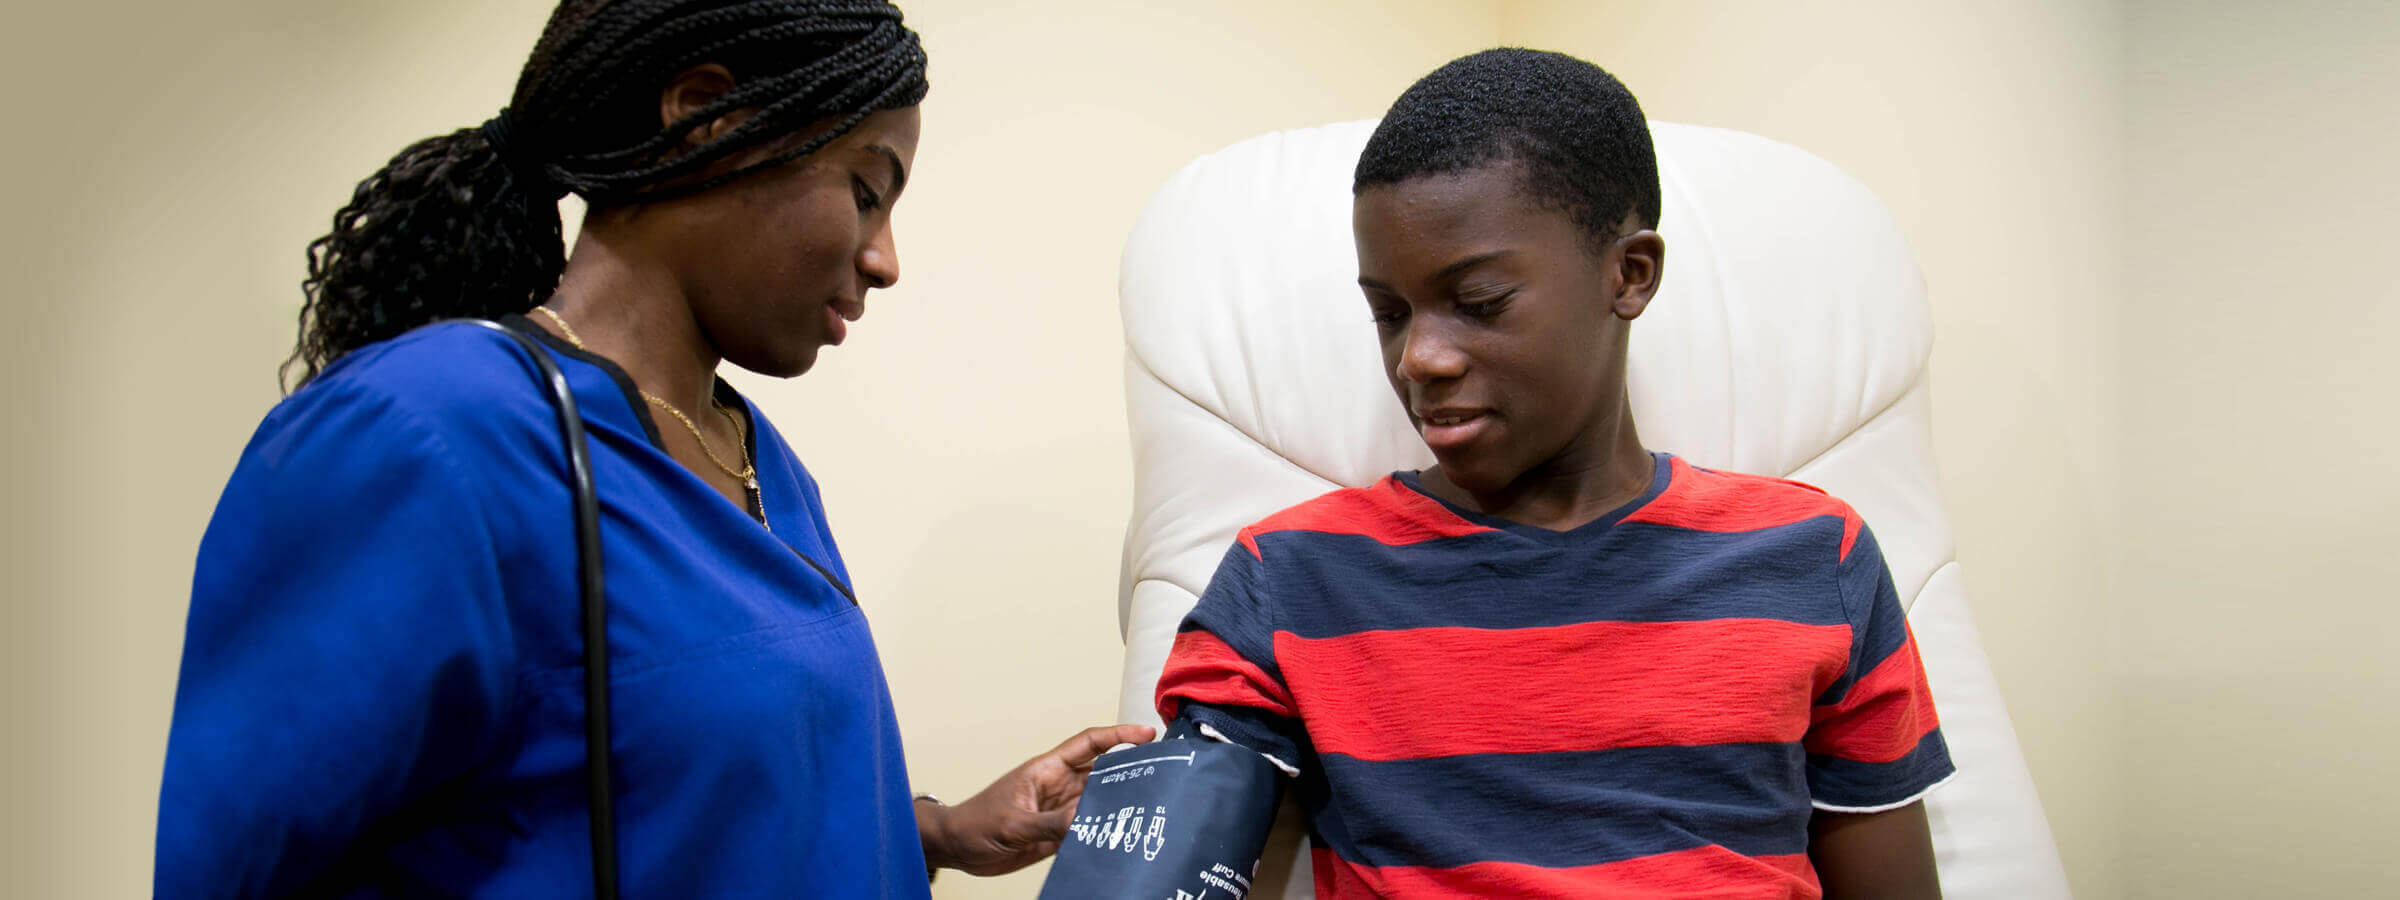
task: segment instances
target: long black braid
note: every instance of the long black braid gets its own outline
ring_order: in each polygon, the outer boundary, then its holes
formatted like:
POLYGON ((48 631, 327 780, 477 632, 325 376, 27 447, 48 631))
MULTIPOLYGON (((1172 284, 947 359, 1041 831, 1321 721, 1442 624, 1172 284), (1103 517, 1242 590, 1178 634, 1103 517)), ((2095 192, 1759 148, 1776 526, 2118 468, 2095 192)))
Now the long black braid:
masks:
POLYGON ((837 139, 875 111, 916 105, 927 92, 925 53, 897 8, 884 0, 567 0, 556 9, 521 74, 507 109, 485 125, 418 141, 360 184, 328 234, 311 243, 297 346, 281 370, 288 388, 297 388, 350 351, 443 318, 496 316, 530 310, 553 292, 565 265, 557 199, 574 192, 594 207, 686 196, 804 156, 837 139), (659 92, 676 75, 707 62, 732 71, 736 87, 713 103, 661 130, 657 114, 659 92), (823 118, 834 124, 764 160, 705 178, 698 173, 730 155, 788 138, 823 118), (753 110, 740 125, 688 152, 674 152, 693 131, 735 110, 753 110))

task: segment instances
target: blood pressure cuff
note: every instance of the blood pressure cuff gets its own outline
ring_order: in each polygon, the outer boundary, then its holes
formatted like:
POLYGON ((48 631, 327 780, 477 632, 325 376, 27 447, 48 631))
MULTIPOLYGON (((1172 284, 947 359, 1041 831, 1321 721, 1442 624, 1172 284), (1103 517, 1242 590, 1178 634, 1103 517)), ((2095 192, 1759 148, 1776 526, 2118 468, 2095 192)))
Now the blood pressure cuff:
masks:
POLYGON ((1040 900, 1182 900, 1201 897, 1239 900, 1247 895, 1278 803, 1282 774, 1261 755, 1246 748, 1197 736, 1186 721, 1178 721, 1161 741, 1108 753, 1096 759, 1071 825, 1039 896, 1040 900))

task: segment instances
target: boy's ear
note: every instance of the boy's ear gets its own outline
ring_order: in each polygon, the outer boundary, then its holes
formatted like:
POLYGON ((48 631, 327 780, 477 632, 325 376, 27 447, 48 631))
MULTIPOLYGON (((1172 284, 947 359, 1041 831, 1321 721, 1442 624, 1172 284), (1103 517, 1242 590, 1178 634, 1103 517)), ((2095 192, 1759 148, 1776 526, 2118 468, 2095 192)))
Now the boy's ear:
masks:
POLYGON ((1664 270, 1665 244, 1659 233, 1649 229, 1637 229, 1615 240, 1607 259, 1615 269, 1617 289, 1612 300, 1612 310, 1619 318, 1630 321, 1642 314, 1658 289, 1664 270))

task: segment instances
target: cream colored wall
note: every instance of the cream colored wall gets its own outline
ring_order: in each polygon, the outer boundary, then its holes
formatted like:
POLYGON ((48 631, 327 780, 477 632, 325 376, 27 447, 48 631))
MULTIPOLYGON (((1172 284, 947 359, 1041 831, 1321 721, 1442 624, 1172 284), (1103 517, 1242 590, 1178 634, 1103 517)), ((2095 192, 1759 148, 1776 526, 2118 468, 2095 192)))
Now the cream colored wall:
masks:
POLYGON ((1650 117, 1747 130, 1809 149, 1860 179, 1890 206, 1913 243, 1928 282, 1938 342, 1932 359, 1936 448, 1972 604, 2073 883, 2085 897, 2118 894, 2118 742, 2125 736, 2114 699, 2113 542, 2118 526, 2119 315, 2124 282, 2121 178, 2127 159, 2121 132, 2124 27, 2114 5, 2062 0, 2000 3, 1836 2, 1785 4, 1732 1, 1662 3, 1522 0, 1504 6, 1504 40, 1576 53, 1611 69, 1640 97, 1650 117))
POLYGON ((2400 806, 2397 698, 2400 694, 2400 439, 2400 296, 2391 261, 2400 236, 2400 179, 2392 170, 2400 128, 2400 7, 2381 2, 2199 3, 2142 0, 2129 5, 2129 288, 2119 382, 2124 391, 2128 571, 2122 681, 2126 693, 2125 848, 2129 896, 2151 898, 2355 897, 2390 896, 2392 810, 2400 806))
MULTIPOLYGON (((920 787, 956 795, 1114 707, 1114 571, 1128 495, 1114 281, 1117 246, 1147 192, 1190 157, 1269 129, 1375 115, 1405 84, 1451 55, 1502 41, 1573 50, 1618 71, 1658 118, 1743 128, 1807 147, 1858 176, 1894 208, 1918 249, 1935 299, 1937 445, 1978 615, 2075 884, 2085 897, 2354 896, 2369 891, 2393 794, 2389 754, 2400 497, 2391 484, 2399 358, 2376 342, 2400 325, 2400 297, 2380 270, 2400 197, 2374 149, 2398 143, 2399 19, 2388 5, 1751 3, 997 2, 922 0, 906 6, 935 58, 920 172, 899 217, 904 280, 815 374, 788 384, 747 381, 815 468, 879 632, 920 787)), ((353 184, 409 140, 478 121, 499 105, 547 10, 541 2, 352 4, 238 0, 128 10, 48 4, 0 36, 0 72, 19 88, 0 244, 11 279, 0 369, 14 396, 0 490, 6 628, 0 628, 0 868, 26 897, 117 897, 147 892, 153 809, 193 546, 234 455, 275 394, 270 372, 289 344, 302 252, 353 184)), ((1030 897, 1038 874, 1004 880, 943 879, 942 897, 1030 897)))
MULTIPOLYGON (((213 4, 47 5, 13 17, 0 56, 18 105, 7 149, 11 329, 0 344, 14 402, 4 489, 7 627, 0 629, 2 751, 0 870, 27 897, 125 897, 148 893, 155 800, 193 552, 214 498, 252 426, 277 397, 272 371, 289 347, 305 243, 321 232, 352 186, 412 139, 477 123, 501 106, 548 10, 545 2, 302 3, 296 0, 232 0, 213 4)), ((1123 236, 1147 194, 1190 158, 1262 131, 1377 115, 1400 88, 1444 60, 1498 40, 1494 2, 921 0, 903 4, 934 59, 919 170, 897 215, 904 278, 813 374, 792 383, 746 381, 815 470, 883 648, 919 787, 958 796, 1114 709, 1120 647, 1113 623, 1117 568, 1130 488, 1114 273, 1123 236)), ((1030 897, 1039 871, 1004 879, 942 878, 939 897, 1030 897)))

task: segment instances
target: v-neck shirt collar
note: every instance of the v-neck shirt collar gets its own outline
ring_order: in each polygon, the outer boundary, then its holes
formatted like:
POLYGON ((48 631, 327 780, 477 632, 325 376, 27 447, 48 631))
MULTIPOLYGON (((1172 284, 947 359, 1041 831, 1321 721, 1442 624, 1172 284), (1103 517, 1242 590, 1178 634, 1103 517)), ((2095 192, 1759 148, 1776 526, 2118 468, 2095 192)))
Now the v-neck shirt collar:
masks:
MULTIPOLYGON (((577 346, 520 314, 511 314, 502 318, 503 323, 531 335, 555 352, 598 369, 605 374, 618 389, 632 416, 653 448, 666 455, 668 451, 642 392, 627 372, 612 360, 577 346)), ((740 407, 748 424, 742 431, 744 458, 751 460, 753 468, 761 468, 758 442, 762 419, 756 407, 722 378, 711 374, 716 402, 740 407)), ((771 525, 757 513, 764 507, 764 480, 758 480, 759 487, 751 489, 743 514, 771 530, 771 525)))
POLYGON ((1425 488, 1419 471, 1394 471, 1392 478, 1408 490, 1438 504, 1450 513, 1472 524, 1517 535, 1532 540, 1562 546, 1578 544, 1597 539, 1611 531, 1618 523, 1652 503, 1666 491, 1673 479, 1673 455, 1665 452, 1649 451, 1655 463, 1650 485, 1643 493, 1593 520, 1570 529, 1556 530, 1519 522, 1469 509, 1441 497, 1425 488))

